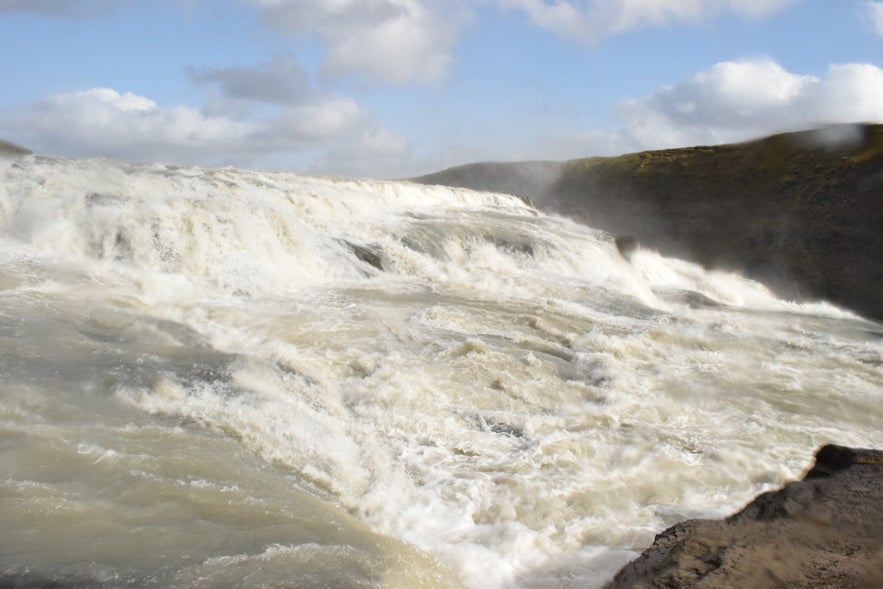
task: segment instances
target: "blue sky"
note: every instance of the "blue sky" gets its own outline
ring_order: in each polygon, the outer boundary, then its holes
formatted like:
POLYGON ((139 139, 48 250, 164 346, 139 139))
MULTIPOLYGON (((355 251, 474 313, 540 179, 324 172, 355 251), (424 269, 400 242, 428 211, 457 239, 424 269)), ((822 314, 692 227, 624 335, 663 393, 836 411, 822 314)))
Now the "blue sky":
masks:
POLYGON ((883 2, 851 0, 0 0, 0 88, 0 136, 44 154, 269 168, 353 176, 404 177, 472 161, 571 158, 677 146, 740 141, 774 132, 840 122, 883 121, 883 2))

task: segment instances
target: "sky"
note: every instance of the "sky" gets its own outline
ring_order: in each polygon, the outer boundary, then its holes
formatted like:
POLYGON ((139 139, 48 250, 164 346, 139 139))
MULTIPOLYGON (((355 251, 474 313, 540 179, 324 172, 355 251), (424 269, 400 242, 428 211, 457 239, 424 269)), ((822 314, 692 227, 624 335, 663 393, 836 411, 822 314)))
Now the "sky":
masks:
POLYGON ((883 1, 851 0, 0 0, 0 137, 46 155, 273 169, 356 177, 409 177, 475 161, 558 160, 672 147, 739 142, 775 133, 835 123, 883 122, 883 1))

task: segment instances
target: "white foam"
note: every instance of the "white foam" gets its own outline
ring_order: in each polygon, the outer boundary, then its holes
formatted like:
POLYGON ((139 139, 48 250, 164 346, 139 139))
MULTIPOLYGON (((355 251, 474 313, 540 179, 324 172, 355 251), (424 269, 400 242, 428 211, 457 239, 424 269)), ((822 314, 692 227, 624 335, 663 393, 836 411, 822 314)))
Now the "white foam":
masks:
MULTIPOLYGON (((147 419, 171 419, 169 434, 186 439, 201 431, 236 441, 244 453, 285 470, 299 486, 357 517, 377 532, 406 541, 439 559, 470 587, 596 586, 663 527, 685 517, 719 515, 803 469, 813 448, 825 442, 880 446, 881 342, 867 334, 867 324, 824 304, 800 305, 776 299, 762 284, 639 249, 626 261, 607 234, 541 215, 514 197, 404 183, 336 180, 266 172, 126 165, 107 162, 33 159, 0 171, 0 256, 7 273, 0 318, 19 330, 5 357, 18 358, 21 342, 36 342, 14 367, 49 366, 47 391, 109 390, 122 407, 147 419), (691 306, 684 293, 704 296, 709 303, 691 306), (61 344, 45 334, 64 334, 61 344)), ((270 564, 309 550, 281 543, 259 551, 210 557, 187 579, 226 574, 244 563, 270 564)), ((125 469, 128 455, 109 442, 86 439, 83 429, 65 425, 81 460, 101 469, 125 469)), ((192 491, 252 488, 253 483, 236 479, 238 455, 223 456, 232 464, 223 482, 204 475, 152 476, 157 486, 167 479, 192 491)), ((6 431, 19 433, 51 411, 49 402, 1 404, 6 431)))

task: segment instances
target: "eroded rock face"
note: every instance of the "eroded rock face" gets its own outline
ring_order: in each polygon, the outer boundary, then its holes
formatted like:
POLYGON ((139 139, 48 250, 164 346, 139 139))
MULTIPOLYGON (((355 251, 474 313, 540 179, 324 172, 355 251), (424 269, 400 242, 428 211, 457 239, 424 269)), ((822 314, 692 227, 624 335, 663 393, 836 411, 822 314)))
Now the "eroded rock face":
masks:
POLYGON ((855 449, 838 446, 825 446, 817 452, 815 464, 802 481, 789 483, 781 489, 760 495, 739 512, 724 520, 691 520, 677 524, 658 535, 652 546, 621 570, 606 588, 723 588, 746 587, 832 588, 883 588, 883 451, 855 449))

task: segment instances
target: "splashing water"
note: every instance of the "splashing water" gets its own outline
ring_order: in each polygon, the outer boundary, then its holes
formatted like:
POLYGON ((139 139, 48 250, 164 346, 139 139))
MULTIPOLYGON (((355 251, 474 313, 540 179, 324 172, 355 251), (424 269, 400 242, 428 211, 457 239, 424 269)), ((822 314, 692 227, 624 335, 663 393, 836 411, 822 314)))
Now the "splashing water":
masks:
POLYGON ((0 578, 11 582, 143 586, 535 587, 600 586, 663 527, 688 517, 721 515, 801 472, 814 448, 827 442, 861 446, 883 446, 883 341, 880 326, 828 305, 783 302, 757 283, 639 249, 624 260, 608 234, 544 215, 514 197, 405 183, 323 179, 280 173, 28 158, 0 160, 0 521, 0 578))

